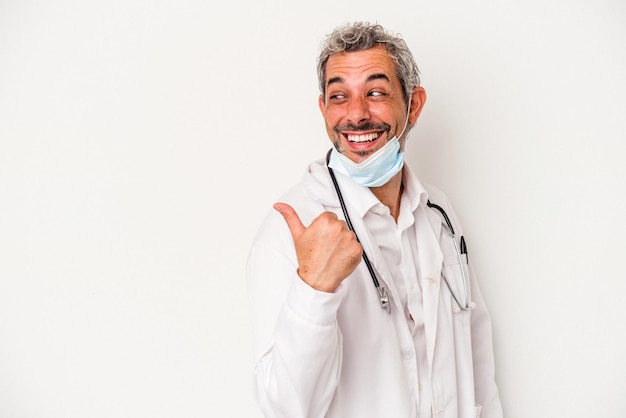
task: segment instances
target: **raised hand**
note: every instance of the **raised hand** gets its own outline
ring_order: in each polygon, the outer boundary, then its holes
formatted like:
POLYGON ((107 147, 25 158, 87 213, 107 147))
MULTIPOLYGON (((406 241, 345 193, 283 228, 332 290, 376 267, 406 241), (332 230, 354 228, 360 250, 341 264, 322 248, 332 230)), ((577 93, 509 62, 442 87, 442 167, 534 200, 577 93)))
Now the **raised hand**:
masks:
POLYGON ((315 289, 327 292, 333 292, 345 278, 349 276, 359 264, 362 256, 362 248, 353 232, 349 230, 345 222, 338 219, 333 212, 324 212, 314 219, 307 228, 303 225, 298 215, 290 205, 283 203, 276 203, 273 207, 284 217, 293 238, 299 266, 298 273, 302 280, 315 289))

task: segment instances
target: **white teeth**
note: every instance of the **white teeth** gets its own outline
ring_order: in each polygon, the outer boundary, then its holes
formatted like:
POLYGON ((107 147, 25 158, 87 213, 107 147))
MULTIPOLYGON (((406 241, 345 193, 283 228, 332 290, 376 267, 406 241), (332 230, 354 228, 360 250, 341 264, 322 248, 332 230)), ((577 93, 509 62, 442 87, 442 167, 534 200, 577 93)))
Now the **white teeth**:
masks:
POLYGON ((359 135, 347 135, 347 138, 350 142, 359 143, 371 141, 377 138, 378 137, 378 133, 369 133, 371 134, 359 135))

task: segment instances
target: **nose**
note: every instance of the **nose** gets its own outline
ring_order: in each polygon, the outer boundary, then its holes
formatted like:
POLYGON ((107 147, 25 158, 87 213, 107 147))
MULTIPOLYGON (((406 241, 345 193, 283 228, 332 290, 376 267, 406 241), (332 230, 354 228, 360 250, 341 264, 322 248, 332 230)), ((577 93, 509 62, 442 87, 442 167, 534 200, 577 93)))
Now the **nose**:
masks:
POLYGON ((367 100, 364 98, 358 97, 354 97, 349 100, 347 107, 347 118, 348 122, 352 123, 357 125, 366 121, 370 119, 370 115, 367 100))

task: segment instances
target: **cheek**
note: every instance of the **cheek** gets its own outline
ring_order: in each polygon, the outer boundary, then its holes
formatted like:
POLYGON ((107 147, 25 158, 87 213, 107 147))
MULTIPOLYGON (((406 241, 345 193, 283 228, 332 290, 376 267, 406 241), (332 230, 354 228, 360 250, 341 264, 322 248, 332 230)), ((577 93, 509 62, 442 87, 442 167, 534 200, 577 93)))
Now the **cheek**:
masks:
POLYGON ((337 125, 341 124, 341 114, 335 110, 328 110, 328 108, 324 114, 324 119, 326 127, 328 131, 332 131, 337 125))
POLYGON ((332 124, 340 118, 341 111, 336 106, 326 107, 323 113, 325 119, 328 124, 332 124))

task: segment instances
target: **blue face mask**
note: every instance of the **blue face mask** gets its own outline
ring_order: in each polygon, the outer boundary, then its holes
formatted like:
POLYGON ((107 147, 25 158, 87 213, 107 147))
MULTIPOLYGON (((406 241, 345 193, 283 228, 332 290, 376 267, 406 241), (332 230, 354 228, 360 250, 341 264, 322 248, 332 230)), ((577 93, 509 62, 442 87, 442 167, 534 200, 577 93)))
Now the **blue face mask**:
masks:
POLYGON ((347 157, 333 148, 331 154, 328 166, 343 174, 348 176, 361 185, 368 187, 378 187, 385 184, 402 169, 404 152, 399 152, 400 146, 398 139, 395 136, 390 140, 380 149, 360 163, 355 163, 347 157))

